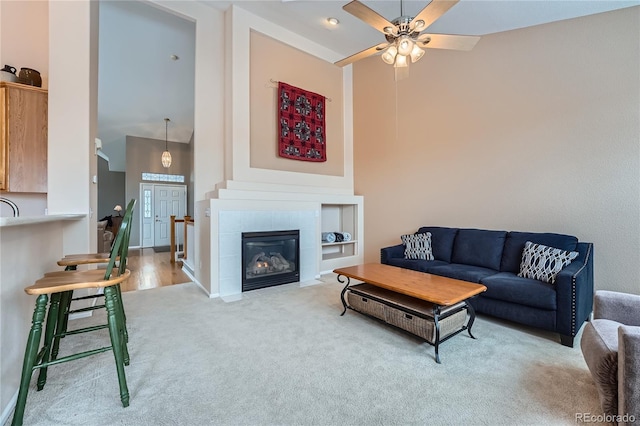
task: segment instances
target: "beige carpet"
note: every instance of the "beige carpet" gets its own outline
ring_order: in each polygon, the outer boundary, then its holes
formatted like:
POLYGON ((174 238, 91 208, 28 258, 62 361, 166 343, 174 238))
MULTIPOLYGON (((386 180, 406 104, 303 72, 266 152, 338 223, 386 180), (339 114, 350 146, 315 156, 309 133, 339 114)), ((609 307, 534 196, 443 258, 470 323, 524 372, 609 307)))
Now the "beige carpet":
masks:
MULTIPOLYGON (((249 292, 239 301, 230 303, 209 299, 192 283, 124 294, 130 338, 131 365, 126 368, 131 400, 129 408, 121 407, 113 358, 110 352, 70 363, 50 367, 48 383, 43 391, 35 392, 35 374, 26 407, 25 425, 408 425, 510 425, 575 424, 576 413, 600 413, 596 391, 577 344, 574 349, 561 346, 554 335, 479 316, 474 325, 475 341, 463 333, 440 345, 442 365, 434 363, 433 347, 417 338, 351 311, 340 318, 342 308, 339 297, 342 286, 327 276, 326 283, 307 287, 292 284, 249 292)), ((109 341, 103 332, 64 338, 63 347, 85 344, 87 339, 109 341)), ((72 326, 95 322, 98 318, 76 320, 72 326)))

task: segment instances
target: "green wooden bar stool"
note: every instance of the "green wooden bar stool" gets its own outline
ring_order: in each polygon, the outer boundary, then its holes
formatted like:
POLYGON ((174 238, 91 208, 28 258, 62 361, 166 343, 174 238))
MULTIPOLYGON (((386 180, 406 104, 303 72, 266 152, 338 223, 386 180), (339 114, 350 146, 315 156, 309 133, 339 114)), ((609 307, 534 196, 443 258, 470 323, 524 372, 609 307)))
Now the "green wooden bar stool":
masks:
MULTIPOLYGON (((118 254, 115 240, 110 253, 71 254, 66 256, 56 263, 60 266, 64 266, 66 271, 76 271, 78 266, 82 265, 99 264, 108 263, 115 251, 116 259, 119 263, 119 269, 121 272, 126 269, 131 223, 136 200, 132 198, 127 206, 119 232, 116 238, 122 236, 123 240, 118 254)), ((92 295, 73 298, 73 291, 63 292, 61 298, 59 312, 59 318, 54 337, 54 342, 52 348, 52 359, 56 359, 59 352, 60 339, 64 338, 67 328, 69 315, 74 313, 85 312, 105 308, 104 304, 91 306, 78 309, 71 309, 72 302, 76 301, 89 300, 104 297, 104 293, 100 293, 92 295)), ((122 306, 125 326, 125 342, 128 342, 128 333, 126 327, 126 314, 122 306)), ((121 289, 118 283, 117 288, 118 295, 121 299, 121 289)), ((125 365, 129 364, 128 356, 125 360, 125 365)), ((55 272, 44 275, 49 276, 56 274, 55 272)), ((60 270, 58 273, 64 273, 60 270)))
POLYGON ((36 368, 40 370, 37 381, 37 391, 42 390, 46 384, 48 366, 71 361, 111 350, 114 355, 120 390, 120 397, 124 407, 129 406, 129 397, 124 368, 129 362, 124 311, 121 295, 120 286, 130 275, 130 271, 125 268, 126 263, 121 260, 126 257, 128 246, 128 236, 131 220, 131 213, 123 218, 121 231, 117 237, 105 270, 98 269, 82 271, 59 271, 46 274, 33 285, 24 289, 27 294, 38 296, 25 352, 20 386, 12 426, 22 425, 26 401, 32 375, 36 368), (107 314, 107 324, 68 331, 66 327, 67 316, 64 315, 64 305, 70 303, 72 291, 90 288, 103 289, 107 314), (60 358, 53 357, 53 345, 58 344, 61 337, 99 330, 109 328, 111 345, 78 353, 60 358), (115 268, 117 257, 121 259, 119 267, 115 268), (44 340, 40 348, 44 326, 44 340), (46 305, 50 298, 48 314, 46 305))

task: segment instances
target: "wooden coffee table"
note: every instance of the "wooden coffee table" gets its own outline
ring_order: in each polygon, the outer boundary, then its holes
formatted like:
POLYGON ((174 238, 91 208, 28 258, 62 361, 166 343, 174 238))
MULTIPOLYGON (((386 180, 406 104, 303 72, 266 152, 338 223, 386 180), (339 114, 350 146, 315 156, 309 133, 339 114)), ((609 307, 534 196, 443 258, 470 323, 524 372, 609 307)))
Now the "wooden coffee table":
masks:
POLYGON ((486 286, 469 282, 383 264, 364 264, 355 266, 335 269, 334 273, 338 274, 337 280, 341 283, 345 283, 342 277, 346 277, 346 284, 341 293, 341 298, 344 308, 341 317, 348 308, 372 316, 426 338, 427 342, 435 347, 436 362, 440 363, 438 344, 467 329, 470 337, 475 338, 471 333, 471 328, 475 319, 475 312, 468 300, 486 290, 486 286), (465 310, 470 314, 467 324, 456 325, 454 329, 446 331, 445 335, 441 337, 441 323, 448 318, 452 318, 465 310), (357 309, 349 305, 345 299, 347 291, 352 295, 356 295, 366 302, 371 299, 376 308, 369 312, 364 309, 357 309), (434 333, 416 333, 413 316, 418 317, 424 327, 433 327, 434 333), (351 279, 362 281, 367 284, 351 285, 351 279), (399 314, 406 316, 397 320, 399 314))

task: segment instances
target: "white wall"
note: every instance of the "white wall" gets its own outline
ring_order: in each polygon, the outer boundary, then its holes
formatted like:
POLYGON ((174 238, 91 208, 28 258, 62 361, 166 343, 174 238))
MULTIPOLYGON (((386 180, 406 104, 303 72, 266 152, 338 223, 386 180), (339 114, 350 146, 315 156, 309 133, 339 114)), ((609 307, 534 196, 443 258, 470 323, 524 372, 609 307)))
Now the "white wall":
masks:
MULTIPOLYGON (((206 198, 206 194, 214 189, 216 183, 222 181, 224 174, 224 28, 224 14, 216 9, 194 2, 154 1, 160 8, 196 22, 196 54, 194 142, 194 194, 196 203, 206 198)), ((202 208, 196 208, 194 214, 194 225, 196 229, 195 277, 199 283, 208 280, 208 269, 203 265, 202 258, 207 262, 210 256, 209 245, 209 233, 205 232, 209 225, 204 223, 205 219, 202 208)))
POLYGON ((22 67, 31 68, 39 71, 42 77, 42 88, 47 89, 49 85, 48 41, 48 1, 34 0, 30 1, 0 1, 0 34, 0 68, 7 64, 13 66, 19 71, 22 67))
POLYGON ((366 197, 366 261, 378 262, 379 248, 400 243, 400 235, 428 225, 565 233, 594 244, 595 288, 640 293, 640 36, 640 7, 636 7, 486 36, 469 52, 428 49, 421 61, 410 66, 410 77, 395 84, 392 69, 375 56, 355 64, 355 148, 356 190, 366 197))
MULTIPOLYGON (((43 81, 42 87, 46 89, 49 83, 48 16, 48 1, 31 1, 27 2, 11 1, 0 1, 0 68, 6 64, 15 67, 19 73, 21 67, 31 68, 40 71, 43 81)), ((2 194, 18 205, 21 216, 32 216, 44 214, 47 206, 47 194, 9 193, 11 194, 2 194)), ((10 211, 3 204, 2 211, 2 216, 11 216, 10 211)))
MULTIPOLYGON (((49 48, 39 52, 47 57, 39 60, 49 61, 49 98, 48 203, 49 213, 89 213, 90 207, 96 204, 96 192, 90 183, 90 176, 96 169, 95 158, 91 164, 90 143, 95 135, 95 106, 97 82, 95 67, 97 58, 95 50, 97 29, 90 24, 97 19, 97 2, 50 2, 48 11, 49 48)), ((23 290, 46 272, 59 269, 55 262, 66 252, 87 252, 96 245, 95 225, 87 218, 61 225, 58 221, 45 224, 2 228, 0 245, 2 264, 0 275, 2 342, 0 407, 4 416, 8 416, 14 402, 13 398, 17 390, 24 350, 35 299, 24 294, 23 290)), ((28 34, 32 26, 40 42, 46 37, 40 34, 42 24, 41 19, 32 20, 18 10, 7 9, 3 1, 2 19, 11 21, 23 19, 19 34, 28 34)))
POLYGON ((22 363, 36 298, 25 293, 24 288, 31 285, 45 273, 59 268, 55 263, 62 255, 62 240, 63 228, 73 225, 70 223, 50 222, 45 224, 4 227, 0 228, 0 425, 8 417, 15 403, 19 386, 22 363))
MULTIPOLYGON (((48 37, 38 35, 40 46, 47 46, 49 73, 49 172, 49 213, 88 213, 97 206, 96 188, 91 182, 91 176, 96 173, 97 162, 93 149, 96 128, 98 2, 74 2, 53 1, 45 3, 38 2, 41 8, 48 4, 48 37)), ((68 223, 64 227, 48 224, 46 228, 20 226, 7 231, 2 229, 2 268, 0 272, 2 301, 2 327, 11 327, 11 334, 2 335, 2 388, 0 396, 0 410, 6 411, 12 408, 9 403, 17 387, 14 375, 5 376, 5 366, 11 366, 18 375, 34 301, 22 293, 22 289, 46 272, 58 269, 55 263, 63 253, 88 252, 95 244, 95 216, 68 223), (25 298, 10 309, 5 308, 5 300, 13 301, 25 298), (24 338, 13 340, 13 333, 24 338)), ((168 8, 196 20, 196 37, 195 164, 194 168, 196 200, 202 199, 223 177, 222 163, 223 153, 223 39, 224 25, 222 12, 195 2, 158 2, 168 8)), ((2 2, 0 4, 0 17, 2 21, 0 58, 5 58, 6 44, 15 42, 14 33, 7 35, 5 22, 19 23, 19 34, 40 34, 46 26, 37 15, 26 14, 9 7, 33 2, 2 2)), ((195 255, 208 257, 208 232, 198 232, 196 246, 201 250, 195 255)), ((203 223, 202 210, 196 210, 196 224, 203 223)), ((195 272, 197 279, 201 272, 198 267, 195 272)))
MULTIPOLYGON (((97 187, 91 181, 92 175, 97 174, 97 158, 94 154, 94 143, 96 135, 97 105, 97 41, 98 29, 97 2, 54 2, 49 3, 49 45, 50 61, 48 175, 48 208, 50 214, 77 213, 88 214, 97 207, 97 187)), ((64 253, 88 253, 96 246, 95 217, 89 217, 79 222, 64 233, 64 253)))
POLYGON ((316 188, 326 188, 329 193, 337 194, 353 195, 353 131, 351 118, 352 110, 352 81, 350 68, 342 69, 343 79, 342 83, 344 120, 344 174, 340 176, 329 176, 320 174, 302 173, 280 170, 272 170, 251 167, 251 141, 250 128, 247 124, 247 117, 250 117, 250 106, 251 95, 250 72, 251 62, 250 35, 253 30, 314 56, 331 63, 342 58, 340 55, 316 43, 244 10, 239 7, 233 6, 226 11, 226 85, 227 93, 226 104, 228 113, 226 121, 225 179, 243 182, 253 182, 261 184, 279 184, 298 185, 316 188))

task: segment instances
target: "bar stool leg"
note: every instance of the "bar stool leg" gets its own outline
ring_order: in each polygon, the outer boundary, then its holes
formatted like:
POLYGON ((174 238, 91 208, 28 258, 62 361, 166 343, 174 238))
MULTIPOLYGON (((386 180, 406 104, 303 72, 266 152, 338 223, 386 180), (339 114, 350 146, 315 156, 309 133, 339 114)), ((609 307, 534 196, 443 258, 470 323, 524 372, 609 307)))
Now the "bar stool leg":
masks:
POLYGON ((123 353, 124 366, 128 366, 130 363, 130 359, 128 351, 126 333, 126 328, 124 316, 124 312, 123 303, 121 295, 121 292, 118 291, 118 285, 115 285, 114 297, 117 302, 117 307, 116 312, 118 317, 119 333, 121 340, 121 342, 123 353))
POLYGON ((30 382, 37 355, 39 343, 42 335, 42 324, 44 320, 46 312, 46 305, 48 300, 48 296, 44 294, 38 297, 36 301, 36 305, 33 316, 31 329, 29 335, 26 348, 22 371, 21 380, 16 406, 12 422, 12 426, 18 426, 22 425, 27 396, 30 382))
MULTIPOLYGON (((52 343, 59 316, 58 314, 60 305, 61 293, 55 293, 51 295, 50 302, 49 311, 47 316, 45 332, 44 344, 42 349, 43 353, 42 359, 42 363, 46 363, 49 362, 52 348, 52 343)), ((48 367, 42 367, 40 370, 37 382, 37 390, 39 391, 43 389, 46 383, 47 373, 48 367)))
POLYGON ((117 284, 116 289, 117 287, 117 295, 120 302, 120 309, 122 317, 122 322, 124 333, 125 343, 128 343, 128 333, 126 325, 126 315, 122 298, 122 293, 120 284, 117 284))
MULTIPOLYGON (((68 320, 69 312, 71 309, 71 305, 73 298, 73 290, 69 291, 68 301, 66 305, 66 313, 64 319, 63 327, 61 331, 63 333, 67 332, 68 320)), ((63 339, 66 336, 62 336, 63 339)))
MULTIPOLYGON (((64 292, 69 294, 68 299, 64 304, 64 296, 61 302, 61 312, 64 312, 64 316, 62 324, 59 322, 56 328, 56 334, 61 334, 63 335, 55 339, 54 345, 57 349, 59 346, 59 339, 65 337, 64 334, 67 330, 68 320, 68 314, 72 300, 73 296, 73 290, 68 292, 64 292)), ((78 266, 74 265, 70 265, 65 267, 65 271, 76 271, 78 266)), ((55 360, 58 353, 56 349, 55 355, 52 354, 52 359, 55 360)))
POLYGON ((59 351, 60 340, 64 335, 66 331, 66 326, 68 318, 73 291, 66 291, 61 293, 60 303, 60 307, 58 313, 57 323, 54 336, 52 349, 51 354, 51 359, 56 361, 59 351))
POLYGON ((129 395, 124 368, 124 359, 121 332, 120 318, 118 303, 115 286, 110 286, 105 288, 105 303, 108 315, 108 322, 110 335, 115 361, 117 371, 120 390, 120 395, 123 407, 129 406, 129 395))

